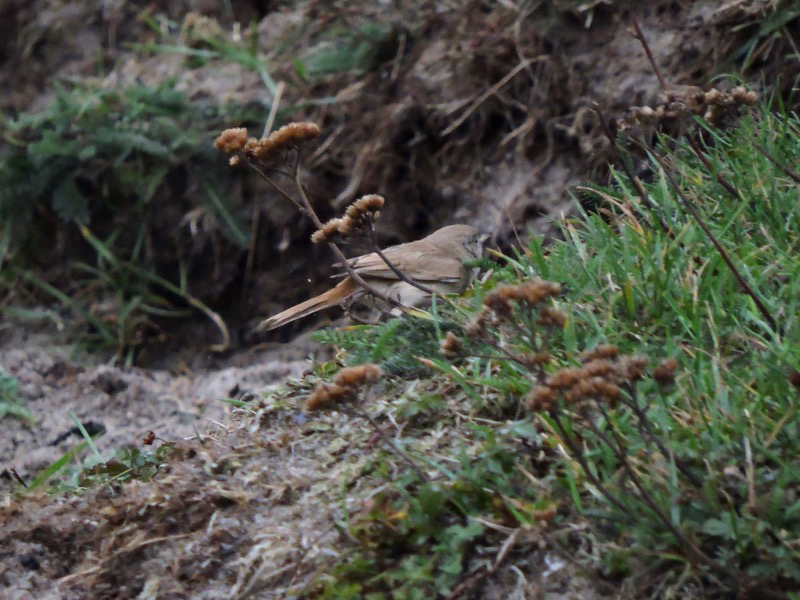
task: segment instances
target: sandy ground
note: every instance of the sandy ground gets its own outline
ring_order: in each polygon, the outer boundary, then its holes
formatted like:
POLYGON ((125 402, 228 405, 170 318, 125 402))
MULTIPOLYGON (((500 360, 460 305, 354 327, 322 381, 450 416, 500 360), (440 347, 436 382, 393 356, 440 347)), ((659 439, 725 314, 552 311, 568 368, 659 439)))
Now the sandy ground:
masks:
POLYGON ((214 367, 196 370, 187 368, 171 370, 124 368, 98 362, 96 358, 75 352, 68 346, 55 344, 51 334, 18 328, 4 333, 0 339, 0 365, 18 380, 26 408, 36 416, 35 424, 12 418, 3 419, 0 440, 0 489, 12 489, 17 486, 10 473, 12 468, 28 482, 42 469, 48 466, 83 439, 70 414, 74 415, 90 433, 105 432, 96 442, 101 452, 113 453, 114 449, 128 446, 144 448, 142 441, 150 430, 164 440, 177 441, 196 437, 216 428, 225 420, 231 405, 220 400, 257 393, 288 376, 300 376, 311 364, 302 357, 301 344, 291 349, 241 353, 221 359, 213 359, 214 367))

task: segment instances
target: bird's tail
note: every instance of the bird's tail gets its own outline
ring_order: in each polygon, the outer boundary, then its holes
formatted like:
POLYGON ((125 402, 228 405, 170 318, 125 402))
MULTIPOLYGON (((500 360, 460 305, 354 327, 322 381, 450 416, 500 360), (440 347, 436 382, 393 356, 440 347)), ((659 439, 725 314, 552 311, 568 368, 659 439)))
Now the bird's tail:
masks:
POLYGON ((338 285, 324 293, 303 302, 281 312, 265 320, 259 325, 259 329, 273 330, 297 319, 324 309, 341 304, 349 298, 359 289, 358 284, 348 277, 341 281, 338 285))

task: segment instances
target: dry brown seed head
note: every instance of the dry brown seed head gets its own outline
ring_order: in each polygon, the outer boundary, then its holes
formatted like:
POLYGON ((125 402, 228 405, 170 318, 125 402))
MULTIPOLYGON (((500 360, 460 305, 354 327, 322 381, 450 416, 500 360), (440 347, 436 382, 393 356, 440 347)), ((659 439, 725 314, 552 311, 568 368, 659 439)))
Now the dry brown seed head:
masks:
POLYGON ((369 217, 376 218, 379 210, 383 207, 385 200, 382 196, 375 194, 370 194, 362 197, 357 200, 347 208, 346 215, 352 219, 357 220, 363 217, 369 217))
POLYGON ((565 395, 565 400, 570 404, 577 404, 584 400, 593 398, 597 396, 597 392, 596 387, 591 380, 584 379, 579 381, 568 390, 565 395))
POLYGON ((649 361, 648 357, 641 355, 634 355, 632 356, 622 357, 619 362, 619 372, 621 377, 630 381, 635 381, 639 380, 643 377, 645 369, 649 361))
POLYGON ((587 377, 607 377, 612 374, 616 374, 616 367, 610 361, 603 359, 595 359, 588 362, 583 366, 582 371, 587 377))
POLYGON ((368 384, 372 384, 378 381, 382 375, 382 369, 378 366, 371 363, 362 365, 344 368, 337 374, 334 380, 334 384, 347 388, 354 389, 368 384))
POLYGON ((463 331, 467 336, 478 339, 483 339, 488 334, 487 329, 488 308, 484 308, 472 317, 470 321, 464 326, 463 331))
POLYGON ((616 385, 604 380, 602 380, 596 383, 596 387, 598 394, 604 397, 614 403, 621 397, 621 389, 616 385))
POLYGON ((442 355, 448 358, 454 358, 461 354, 463 348, 461 339, 453 332, 449 331, 440 346, 440 351, 442 355))
POLYGON ((514 285, 504 284, 497 287, 493 294, 501 298, 508 300, 521 301, 533 306, 537 305, 549 297, 558 295, 561 290, 560 284, 543 280, 539 278, 535 278, 534 280, 514 285))
POLYGON ((325 387, 320 384, 306 400, 306 411, 314 411, 325 405, 330 401, 330 397, 325 387))
POLYGON ((721 91, 715 88, 713 88, 705 93, 705 101, 710 104, 716 103, 722 99, 723 95, 721 91))
POLYGON ((583 376, 582 370, 574 367, 569 367, 557 372, 546 381, 547 385, 555 389, 562 389, 569 388, 577 384, 583 376))
POLYGON ((343 237, 347 237, 353 235, 359 231, 359 227, 357 223, 352 219, 346 215, 339 220, 338 231, 343 237))
POLYGON ((265 139, 257 140, 255 145, 252 148, 252 155, 257 159, 265 162, 276 157, 281 149, 280 147, 267 138, 265 139))
POLYGON ((505 300, 518 300, 520 296, 519 293, 519 285, 503 284, 499 284, 496 288, 487 298, 495 297, 504 299, 505 300))
POLYGON ((553 297, 558 296, 561 292, 561 284, 536 278, 533 282, 530 283, 531 295, 531 300, 535 299, 537 303, 549 297, 553 297))
POLYGON ((608 344, 602 344, 584 353, 581 357, 582 362, 587 363, 596 359, 607 359, 616 357, 619 353, 619 349, 616 345, 608 344))
POLYGON ((243 148, 246 155, 251 156, 255 156, 256 149, 260 147, 260 140, 254 137, 247 138, 247 140, 243 148))
POLYGON ((331 242, 338 234, 342 219, 334 218, 328 221, 318 230, 313 233, 311 237, 312 242, 318 244, 331 242))
POLYGON ((313 139, 319 136, 321 131, 318 125, 312 122, 292 122, 273 132, 266 138, 263 141, 270 146, 272 151, 287 149, 291 147, 295 147, 306 141, 313 139))
POLYGON ((317 386, 315 390, 308 398, 306 402, 306 410, 313 411, 325 408, 341 400, 351 393, 349 390, 339 385, 326 383, 322 383, 317 386))
POLYGON ((730 95, 732 99, 736 102, 740 103, 744 102, 744 99, 747 93, 747 89, 742 86, 737 86, 730 91, 730 95))
POLYGON ((525 401, 527 409, 534 411, 549 411, 556 405, 558 397, 557 393, 551 388, 547 386, 535 386, 528 394, 525 401))
POLYGON ((550 327, 563 328, 565 325, 568 317, 562 312, 552 307, 545 307, 541 309, 539 316, 538 323, 543 326, 550 327))
POLYGON ((675 373, 678 366, 678 362, 675 358, 670 358, 665 360, 654 369, 653 373, 653 377, 659 384, 666 385, 675 382, 675 373))
POLYGON ((228 153, 236 152, 243 149, 248 140, 246 128, 230 128, 225 130, 218 136, 214 142, 215 148, 223 152, 228 153))
POLYGON ((511 320, 513 316, 513 308, 504 290, 499 290, 486 296, 483 302, 485 306, 495 313, 500 320, 511 320))

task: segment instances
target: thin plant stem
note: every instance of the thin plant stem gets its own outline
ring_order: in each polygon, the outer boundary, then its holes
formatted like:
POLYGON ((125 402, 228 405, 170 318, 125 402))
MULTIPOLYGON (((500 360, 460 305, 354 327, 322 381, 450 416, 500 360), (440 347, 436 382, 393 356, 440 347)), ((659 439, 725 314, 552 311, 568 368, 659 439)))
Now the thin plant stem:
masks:
POLYGON ((644 206, 648 208, 651 214, 663 231, 668 232, 669 228, 657 212, 658 208, 657 204, 649 197, 640 180, 634 174, 625 160, 622 152, 617 143, 609 123, 599 105, 595 102, 594 109, 600 121, 601 125, 613 151, 617 157, 618 161, 629 180, 634 187, 644 206))
POLYGON ((390 439, 385 433, 380 426, 366 411, 362 411, 354 408, 348 408, 342 410, 363 418, 369 423, 378 434, 386 445, 394 452, 409 464, 421 481, 427 483, 428 479, 421 469, 405 450, 401 448, 390 439))
POLYGON ((624 504, 608 491, 606 487, 591 472, 582 451, 567 432, 558 415, 558 407, 549 413, 559 430, 563 439, 571 451, 583 470, 586 477, 603 495, 610 503, 624 513, 627 513, 627 509, 624 504))
POLYGON ((656 61, 655 60, 648 43, 632 10, 629 14, 635 31, 635 37, 642 45, 648 59, 652 67, 662 89, 666 89, 668 86, 667 82, 656 61))
MULTIPOLYGON (((317 229, 322 228, 323 224, 311 206, 299 180, 299 164, 295 164, 294 181, 301 195, 302 202, 298 201, 284 190, 261 169, 248 160, 249 165, 272 187, 280 194, 290 201, 309 217, 317 229)), ((367 283, 350 265, 349 261, 335 243, 329 242, 328 244, 347 273, 357 284, 369 294, 404 312, 407 308, 393 299, 386 296, 367 283)))
POLYGON ((666 447, 661 439, 654 431, 645 411, 638 403, 636 397, 636 390, 635 386, 628 387, 629 395, 629 400, 622 399, 621 401, 633 410, 637 418, 639 429, 642 436, 657 446, 664 456, 671 456, 675 462, 676 467, 690 480, 692 484, 699 488, 703 488, 703 483, 688 467, 685 463, 666 447))
POLYGON ((783 171, 783 172, 797 183, 800 183, 800 174, 799 174, 784 163, 779 161, 773 156, 761 145, 758 142, 752 141, 753 146, 775 165, 783 171))
POLYGON ((433 290, 411 279, 403 273, 394 265, 380 248, 377 242, 376 234, 374 226, 374 222, 370 218, 369 228, 372 245, 373 250, 399 279, 432 296, 437 294, 433 290))
POLYGON ((736 581, 736 575, 709 557, 686 537, 684 533, 677 528, 658 505, 652 496, 642 483, 639 477, 632 468, 624 451, 621 439, 612 420, 609 416, 604 403, 602 401, 598 403, 614 439, 614 443, 599 429, 589 415, 582 415, 591 430, 606 446, 610 448, 638 491, 641 499, 684 547, 695 559, 736 581))
POLYGON ((714 246, 727 266, 747 295, 751 297, 759 310, 768 323, 773 333, 777 336, 779 332, 776 321, 765 304, 746 280, 735 265, 727 252, 711 231, 693 204, 681 190, 673 176, 665 166, 662 159, 653 151, 651 155, 661 168, 670 185, 681 200, 684 206, 701 228, 714 246))
MULTIPOLYGON (((342 266, 348 274, 357 283, 369 294, 393 307, 406 311, 406 307, 399 302, 382 293, 366 282, 352 267, 349 261, 334 242, 329 242, 328 246, 332 249, 339 260, 342 266)), ((299 204, 303 207, 304 212, 309 216, 317 229, 321 229, 324 225, 316 213, 313 209, 300 181, 299 161, 300 159, 299 152, 295 159, 294 168, 294 179, 295 185, 300 195, 301 200, 299 204)))
MULTIPOLYGON (((685 135, 694 153, 710 173, 714 174, 715 170, 712 164, 702 151, 697 142, 691 135, 685 135)), ((723 176, 721 172, 717 171, 716 174, 716 179, 726 190, 730 194, 742 202, 745 202, 746 200, 739 190, 723 176)))

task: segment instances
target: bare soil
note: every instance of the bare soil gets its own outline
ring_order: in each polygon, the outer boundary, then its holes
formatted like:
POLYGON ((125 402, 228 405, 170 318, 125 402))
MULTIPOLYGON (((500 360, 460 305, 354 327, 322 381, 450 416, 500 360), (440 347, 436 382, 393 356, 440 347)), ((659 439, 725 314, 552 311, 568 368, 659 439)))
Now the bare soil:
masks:
MULTIPOLYGON (((0 365, 18 378, 36 424, 6 419, 0 425, 0 595, 4 598, 290 598, 307 593, 340 555, 341 534, 334 524, 346 509, 357 512, 375 490, 367 465, 374 440, 369 429, 340 414, 310 417, 302 412, 303 383, 277 385, 287 376, 300 377, 310 366, 304 357, 315 348, 305 337, 288 348, 275 346, 312 324, 306 321, 271 338, 244 338, 246 342, 268 344, 213 358, 195 342, 153 354, 149 362, 162 368, 119 368, 98 357, 74 354, 64 336, 20 326, 0 329, 0 365), (97 443, 105 453, 129 444, 140 448, 147 431, 179 444, 163 474, 150 483, 135 482, 62 497, 16 496, 12 468, 26 481, 79 441, 70 412, 83 422, 106 430, 97 443), (249 391, 267 397, 257 408, 232 415, 221 399, 249 391), (353 506, 342 507, 343 487, 353 506)), ((617 2, 552 2, 552 13, 518 11, 508 2, 416 2, 391 13, 380 3, 346 9, 342 14, 352 28, 372 20, 396 28, 383 63, 365 75, 335 74, 312 84, 298 80, 291 57, 305 57, 330 40, 325 28, 333 18, 325 3, 234 3, 234 15, 208 8, 208 2, 84 2, 5 2, 0 10, 2 49, 0 85, 14 91, 1 97, 4 110, 42 106, 49 96, 48 83, 55 78, 94 76, 99 50, 116 66, 105 79, 109 86, 137 80, 152 84, 177 74, 184 89, 206 97, 247 99, 265 93, 254 73, 216 63, 189 70, 181 56, 143 56, 126 50, 124 42, 151 39, 138 13, 167 14, 180 23, 190 11, 206 12, 228 32, 233 20, 254 21, 267 49, 289 48, 286 60, 275 62, 274 77, 289 82, 286 101, 333 95, 337 102, 295 116, 315 119, 325 127, 324 151, 313 159, 306 181, 322 212, 333 214, 361 193, 378 192, 388 197, 381 236, 388 243, 410 239, 448 222, 468 222, 492 233, 501 245, 531 231, 554 236, 554 220, 573 211, 570 186, 604 176, 608 149, 591 109, 596 101, 612 115, 654 99, 659 85, 617 2)), ((660 2, 636 3, 637 14, 659 64, 673 84, 703 84, 738 42, 732 28, 757 16, 759 2, 660 2)), ((309 225, 289 212, 267 214, 261 244, 267 248, 246 296, 256 298, 246 319, 281 308, 327 285, 329 258, 308 245, 309 225)), ((599 598, 598 587, 563 559, 542 548, 535 530, 516 546, 522 550, 475 593, 484 598, 599 598)), ((416 442, 445 454, 455 440, 439 439, 433 430, 416 442)), ((374 417, 390 424, 391 405, 377 403, 374 417)), ((784 68, 776 59, 773 75, 784 68)))
POLYGON ((288 377, 298 377, 309 368, 309 361, 294 348, 241 354, 226 360, 212 359, 216 366, 209 369, 193 369, 186 363, 171 370, 159 369, 123 368, 101 362, 95 357, 74 353, 69 346, 54 346, 52 333, 32 334, 18 329, 0 337, 0 365, 18 380, 27 407, 37 419, 33 424, 21 419, 4 419, 0 447, 0 490, 6 492, 18 486, 11 474, 11 468, 28 481, 84 439, 71 416, 75 416, 91 435, 104 432, 97 445, 109 452, 122 447, 144 447, 142 441, 150 430, 167 441, 197 439, 209 430, 222 427, 231 405, 223 401, 262 392, 271 385, 288 377))

